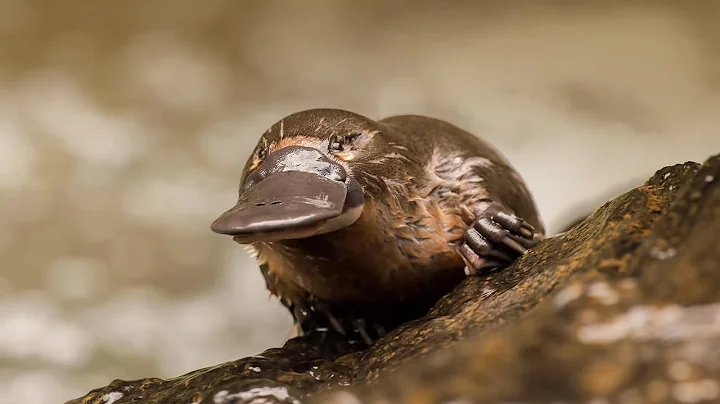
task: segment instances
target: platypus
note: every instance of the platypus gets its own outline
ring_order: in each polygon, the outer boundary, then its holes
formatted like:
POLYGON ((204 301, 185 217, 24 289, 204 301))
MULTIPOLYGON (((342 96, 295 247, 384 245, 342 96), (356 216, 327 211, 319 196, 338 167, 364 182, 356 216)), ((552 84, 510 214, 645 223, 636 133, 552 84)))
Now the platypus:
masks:
POLYGON ((269 290, 291 311, 298 334, 325 327, 370 344, 398 323, 423 314, 465 277, 505 267, 544 238, 545 231, 535 202, 521 176, 499 152, 477 136, 442 120, 418 115, 393 116, 377 121, 353 112, 336 109, 310 109, 283 117, 262 135, 245 166, 240 183, 238 202, 213 222, 210 229, 248 247, 256 258, 269 290))

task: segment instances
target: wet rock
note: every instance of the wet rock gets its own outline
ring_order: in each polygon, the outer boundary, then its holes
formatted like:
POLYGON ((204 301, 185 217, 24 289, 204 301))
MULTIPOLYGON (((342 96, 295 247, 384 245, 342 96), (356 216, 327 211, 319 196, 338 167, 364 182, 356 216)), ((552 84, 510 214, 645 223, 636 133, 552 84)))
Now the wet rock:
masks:
POLYGON ((720 180, 720 154, 703 164, 689 163, 662 168, 643 185, 613 199, 568 232, 548 239, 507 269, 484 277, 466 278, 423 318, 401 325, 371 347, 360 352, 331 335, 317 334, 291 340, 283 347, 169 380, 116 381, 68 403, 302 403, 465 403, 486 402, 525 403, 556 402, 608 403, 675 402, 685 403, 720 402, 720 180))

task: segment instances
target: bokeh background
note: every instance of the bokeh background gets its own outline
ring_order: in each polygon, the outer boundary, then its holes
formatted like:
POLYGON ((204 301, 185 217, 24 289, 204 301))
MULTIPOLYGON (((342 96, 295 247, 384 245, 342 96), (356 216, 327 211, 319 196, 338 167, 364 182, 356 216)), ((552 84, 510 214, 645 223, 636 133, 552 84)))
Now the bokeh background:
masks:
POLYGON ((258 270, 242 248, 208 230, 211 220, 233 204, 242 167, 260 133, 284 115, 310 107, 345 108, 377 118, 400 113, 419 113, 445 119, 483 136, 504 152, 528 181, 551 233, 651 175, 659 167, 691 160, 701 161, 720 150, 720 1, 539 1, 314 0, 310 1, 152 0, 100 1, 0 0, 0 403, 58 404, 118 378, 168 377, 251 354, 282 343, 290 332, 290 315, 268 295, 258 270))

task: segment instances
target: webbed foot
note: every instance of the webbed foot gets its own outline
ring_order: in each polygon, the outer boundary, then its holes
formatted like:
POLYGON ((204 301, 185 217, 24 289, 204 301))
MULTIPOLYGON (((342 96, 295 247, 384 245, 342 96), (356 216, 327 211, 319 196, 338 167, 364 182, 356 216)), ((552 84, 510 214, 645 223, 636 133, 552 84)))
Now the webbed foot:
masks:
POLYGON ((300 329, 301 333, 306 334, 313 331, 332 332, 338 333, 346 337, 350 343, 362 342, 369 346, 378 339, 383 337, 386 333, 385 328, 381 325, 376 323, 370 322, 363 318, 350 313, 346 313, 342 310, 335 310, 328 304, 310 295, 305 301, 293 303, 291 310, 296 324, 300 329))
MULTIPOLYGON (((508 265, 532 247, 538 244, 541 239, 535 233, 534 227, 522 219, 509 212, 509 210, 497 203, 490 203, 487 208, 475 216, 464 236, 464 241, 460 249, 461 255, 466 264, 465 271, 466 275, 473 275, 485 270, 489 270, 508 265)), ((472 216, 466 211, 466 215, 472 216)))

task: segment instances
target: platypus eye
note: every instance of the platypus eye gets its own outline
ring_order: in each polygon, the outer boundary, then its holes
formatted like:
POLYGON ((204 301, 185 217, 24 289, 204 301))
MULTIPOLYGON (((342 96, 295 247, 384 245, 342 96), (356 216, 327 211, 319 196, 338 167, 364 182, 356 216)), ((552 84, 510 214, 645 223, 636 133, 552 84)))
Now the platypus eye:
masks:
POLYGON ((331 140, 329 144, 329 151, 332 152, 340 152, 344 150, 344 148, 342 144, 337 140, 331 140))
POLYGON ((353 141, 362 135, 359 132, 339 137, 331 138, 329 143, 328 148, 330 152, 340 152, 345 151, 349 147, 351 148, 353 141))
POLYGON ((267 155, 267 148, 263 146, 259 149, 258 150, 256 155, 259 160, 263 160, 267 155))

